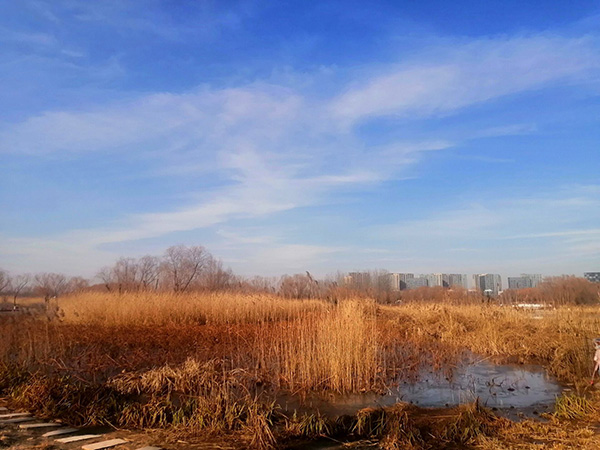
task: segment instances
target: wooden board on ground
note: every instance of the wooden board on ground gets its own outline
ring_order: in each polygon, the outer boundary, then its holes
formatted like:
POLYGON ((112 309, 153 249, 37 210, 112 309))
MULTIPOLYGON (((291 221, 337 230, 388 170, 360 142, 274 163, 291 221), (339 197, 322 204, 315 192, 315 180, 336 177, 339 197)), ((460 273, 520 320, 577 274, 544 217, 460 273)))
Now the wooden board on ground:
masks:
POLYGON ((0 407, 0 412, 8 411, 9 410, 5 407, 0 407))
POLYGON ((129 441, 127 441, 122 439, 111 439, 113 440, 109 440, 101 442, 91 444, 87 444, 83 446, 82 447, 83 450, 101 450, 111 448, 125 443, 129 441))
POLYGON ((22 412, 18 413, 14 413, 0 414, 0 420, 21 417, 31 416, 32 415, 28 412, 22 412))
POLYGON ((79 429, 75 428, 62 428, 62 429, 51 431, 46 433, 41 436, 43 437, 50 437, 73 433, 79 431, 79 429))
POLYGON ((36 419, 37 418, 29 416, 31 417, 19 417, 10 419, 0 420, 1 425, 2 424, 12 424, 36 420, 36 419))
POLYGON ((93 434, 84 434, 86 435, 82 435, 74 436, 66 438, 56 439, 56 442, 63 443, 67 443, 76 442, 84 440, 92 439, 96 438, 101 437, 101 435, 93 434))
POLYGON ((143 447, 136 450, 164 450, 160 447, 148 446, 143 447))
POLYGON ((45 423, 31 423, 23 424, 19 425, 19 428, 24 429, 45 428, 53 427, 57 427, 61 426, 61 424, 56 422, 49 422, 45 423))

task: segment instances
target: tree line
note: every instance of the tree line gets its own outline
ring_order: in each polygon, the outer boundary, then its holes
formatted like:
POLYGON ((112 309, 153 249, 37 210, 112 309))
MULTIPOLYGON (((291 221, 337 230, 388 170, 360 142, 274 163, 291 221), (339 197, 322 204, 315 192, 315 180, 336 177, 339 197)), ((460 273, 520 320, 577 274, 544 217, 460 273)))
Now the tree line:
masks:
POLYGON ((230 269, 225 269, 220 261, 216 259, 202 246, 190 246, 179 245, 170 247, 160 256, 147 255, 140 258, 121 258, 112 266, 103 268, 96 276, 108 291, 126 292, 147 290, 162 291, 170 291, 181 293, 193 290, 217 290, 224 289, 234 286, 238 280, 230 269))
POLYGON ((82 290, 102 288, 111 292, 127 292, 149 290, 168 290, 180 293, 192 290, 204 289, 213 290, 224 289, 234 286, 238 281, 230 269, 225 269, 220 261, 216 259, 202 246, 190 246, 179 245, 170 247, 160 256, 147 255, 140 258, 119 258, 114 265, 102 268, 92 281, 81 277, 71 277, 58 273, 17 274, 13 276, 5 270, 0 269, 0 296, 6 303, 10 298, 15 306, 19 297, 28 296, 36 296, 43 297, 45 301, 82 290))
POLYGON ((81 277, 68 277, 64 274, 54 273, 20 274, 12 276, 5 270, 0 269, 0 296, 6 301, 11 298, 15 307, 19 296, 30 295, 36 295, 44 298, 46 302, 53 298, 69 293, 81 291, 89 287, 89 281, 81 277))
MULTIPOLYGON (((66 294, 94 289, 120 293, 144 291, 168 291, 175 292, 233 290, 250 293, 273 293, 291 299, 322 299, 333 301, 358 297, 371 298, 381 303, 425 302, 470 303, 481 301, 483 294, 457 286, 445 287, 428 287, 399 291, 392 288, 388 272, 384 270, 363 272, 360 281, 354 280, 349 284, 347 274, 339 272, 319 280, 313 278, 309 272, 279 277, 261 277, 245 278, 235 275, 230 268, 224 268, 222 262, 214 257, 202 246, 175 245, 168 248, 159 256, 147 255, 139 258, 121 257, 113 265, 102 268, 92 280, 55 273, 21 274, 11 276, 7 271, 0 269, 0 296, 6 303, 10 298, 16 307, 18 297, 29 295, 43 297, 46 302, 66 294)), ((554 305, 581 304, 597 304, 600 300, 600 286, 582 278, 571 276, 548 278, 536 288, 504 291, 495 301, 503 304, 537 303, 554 305)))

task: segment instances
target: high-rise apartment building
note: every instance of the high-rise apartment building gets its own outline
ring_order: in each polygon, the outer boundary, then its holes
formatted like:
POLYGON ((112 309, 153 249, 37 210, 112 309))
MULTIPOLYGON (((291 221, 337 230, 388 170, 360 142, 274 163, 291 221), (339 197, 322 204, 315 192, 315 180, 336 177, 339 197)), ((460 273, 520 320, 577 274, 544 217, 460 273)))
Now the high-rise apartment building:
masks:
POLYGON ((542 274, 521 274, 521 277, 508 277, 508 289, 517 289, 530 288, 537 287, 541 283, 542 279, 542 274))
POLYGON ((434 274, 423 275, 428 281, 428 286, 431 287, 440 286, 445 287, 460 286, 466 289, 468 286, 468 280, 466 274, 456 274, 436 273, 432 273, 434 274))
POLYGON ((508 288, 511 289, 521 289, 528 288, 532 287, 529 279, 528 279, 524 277, 508 277, 508 288))
POLYGON ((445 274, 439 273, 435 273, 431 274, 421 275, 421 277, 426 278, 428 283, 429 288, 430 287, 443 286, 443 275, 445 274))
POLYGON ((357 288, 368 287, 371 285, 371 274, 367 272, 351 272, 345 277, 345 281, 347 284, 357 288))
POLYGON ((396 291, 400 290, 400 273, 390 273, 389 272, 388 277, 389 286, 392 291, 396 291))
POLYGON ((468 279, 466 274, 445 274, 444 279, 444 286, 451 287, 455 286, 460 286, 468 290, 468 279))
POLYGON ((494 297, 498 295, 502 289, 501 276, 498 274, 475 274, 473 276, 476 289, 487 295, 494 297))
POLYGON ((406 289, 413 289, 421 287, 427 287, 428 285, 428 281, 426 277, 412 277, 414 278, 407 279, 406 282, 406 289))
POLYGON ((414 278, 414 274, 410 273, 389 273, 389 281, 391 289, 395 291, 398 290, 402 290, 407 289, 407 280, 414 278))
POLYGON ((543 278, 541 274, 523 274, 523 273, 519 276, 529 279, 531 284, 531 287, 537 287, 543 280, 543 278))

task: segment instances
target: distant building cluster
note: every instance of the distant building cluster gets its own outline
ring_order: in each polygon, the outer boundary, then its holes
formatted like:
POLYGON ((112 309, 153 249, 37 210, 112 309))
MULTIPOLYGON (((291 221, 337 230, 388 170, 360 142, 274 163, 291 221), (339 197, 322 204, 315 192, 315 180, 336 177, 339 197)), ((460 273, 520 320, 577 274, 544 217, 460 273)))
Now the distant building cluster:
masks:
POLYGON ((413 289, 421 287, 435 287, 437 286, 444 287, 460 286, 468 289, 466 274, 452 274, 436 273, 416 276, 411 273, 390 273, 389 276, 390 285, 391 289, 395 291, 409 289, 413 289))
POLYGON ((442 273, 424 274, 416 276, 412 273, 387 273, 377 276, 377 279, 373 279, 373 275, 368 272, 351 272, 345 278, 346 284, 357 286, 373 286, 376 282, 379 287, 385 287, 393 291, 399 291, 409 289, 415 289, 421 287, 436 287, 434 286, 447 287, 459 286, 468 289, 468 279, 466 274, 448 274, 442 273))
POLYGON ((595 283, 600 283, 600 272, 588 272, 584 273, 584 278, 585 278, 589 281, 595 283))
MULTIPOLYGON (((412 273, 389 273, 351 272, 344 278, 345 284, 357 287, 376 287, 380 289, 395 291, 409 290, 424 287, 460 287, 468 289, 468 279, 466 274, 436 273, 416 275, 412 273)), ((498 296, 503 291, 502 280, 500 274, 483 273, 473 275, 474 289, 492 297, 498 296)), ((514 290, 537 287, 543 280, 542 274, 522 274, 517 277, 508 277, 508 289, 514 290)), ((600 283, 600 272, 586 272, 584 276, 589 282, 600 283)))

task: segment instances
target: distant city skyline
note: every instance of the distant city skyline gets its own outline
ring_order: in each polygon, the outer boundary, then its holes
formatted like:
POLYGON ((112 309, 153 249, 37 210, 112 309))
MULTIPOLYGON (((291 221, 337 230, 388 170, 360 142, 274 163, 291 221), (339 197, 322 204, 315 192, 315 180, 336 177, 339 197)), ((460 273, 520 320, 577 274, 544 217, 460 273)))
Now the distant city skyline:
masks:
POLYGON ((122 256, 156 255, 175 244, 202 245, 240 276, 277 276, 308 271, 319 277, 337 270, 347 272, 382 268, 420 273, 499 273, 504 280, 522 273, 575 274, 600 270, 600 3, 591 1, 540 3, 536 1, 468 2, 325 1, 321 2, 199 2, 22 0, 0 4, 0 169, 0 267, 14 273, 56 272, 89 277, 122 256))
MULTIPOLYGON (((427 273, 417 274, 410 272, 390 272, 383 269, 372 271, 357 271, 349 272, 344 278, 344 282, 349 285, 362 286, 373 285, 381 287, 381 277, 386 278, 384 284, 393 291, 411 289, 422 287, 448 287, 458 286, 471 290, 475 289, 484 292, 489 290, 491 295, 497 295, 504 290, 511 289, 535 288, 546 279, 554 277, 540 274, 521 274, 517 276, 504 277, 500 274, 486 273, 476 273, 472 275, 451 273, 427 273)), ((600 283, 600 272, 587 272, 579 277, 595 283, 600 283)))

